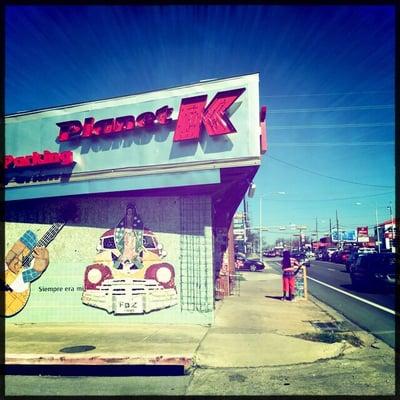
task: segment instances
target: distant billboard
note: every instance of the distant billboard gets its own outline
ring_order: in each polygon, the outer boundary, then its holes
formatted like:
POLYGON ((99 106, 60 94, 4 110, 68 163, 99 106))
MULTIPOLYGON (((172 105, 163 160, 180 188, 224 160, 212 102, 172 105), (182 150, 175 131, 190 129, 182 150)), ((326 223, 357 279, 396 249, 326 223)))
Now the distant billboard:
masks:
POLYGON ((357 241, 361 243, 365 243, 370 241, 369 240, 368 226, 364 226, 366 227, 357 227, 357 241))
POLYGON ((356 242, 357 240, 356 230, 355 229, 351 230, 339 230, 339 235, 337 230, 333 228, 332 233, 332 242, 340 242, 338 241, 345 242, 356 242))
POLYGON ((357 236, 360 237, 368 237, 368 226, 364 227, 358 227, 357 230, 357 236))

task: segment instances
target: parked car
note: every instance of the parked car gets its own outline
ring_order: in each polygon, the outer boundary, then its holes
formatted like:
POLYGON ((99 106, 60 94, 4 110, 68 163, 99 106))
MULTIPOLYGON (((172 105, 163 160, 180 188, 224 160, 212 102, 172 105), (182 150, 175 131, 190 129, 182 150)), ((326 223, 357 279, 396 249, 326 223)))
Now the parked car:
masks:
POLYGON ((370 254, 366 254, 357 257, 355 263, 350 266, 350 276, 352 284, 355 288, 366 288, 370 290, 376 290, 378 291, 383 289, 394 288, 396 283, 395 275, 396 263, 396 253, 372 253, 370 254))
POLYGON ((305 252, 294 250, 291 252, 291 256, 297 260, 298 262, 303 264, 307 267, 310 267, 310 261, 305 252))
POLYGON ((264 251, 263 254, 264 257, 277 257, 278 255, 275 250, 266 250, 268 251, 264 251))
POLYGON ((241 253, 237 253, 236 255, 235 253, 235 264, 237 269, 240 270, 248 270, 254 272, 256 271, 263 270, 265 267, 264 263, 257 257, 251 257, 253 256, 246 257, 245 255, 241 253))

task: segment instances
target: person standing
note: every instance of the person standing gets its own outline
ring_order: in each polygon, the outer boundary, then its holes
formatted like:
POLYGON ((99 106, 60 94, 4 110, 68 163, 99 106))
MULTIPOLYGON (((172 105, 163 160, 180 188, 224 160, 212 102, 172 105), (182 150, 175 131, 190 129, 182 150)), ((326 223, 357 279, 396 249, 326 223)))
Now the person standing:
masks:
POLYGON ((286 299, 290 301, 294 300, 295 290, 295 267, 300 265, 296 259, 292 257, 289 250, 285 250, 283 253, 283 258, 281 263, 283 275, 282 274, 283 282, 283 295, 282 300, 286 299))

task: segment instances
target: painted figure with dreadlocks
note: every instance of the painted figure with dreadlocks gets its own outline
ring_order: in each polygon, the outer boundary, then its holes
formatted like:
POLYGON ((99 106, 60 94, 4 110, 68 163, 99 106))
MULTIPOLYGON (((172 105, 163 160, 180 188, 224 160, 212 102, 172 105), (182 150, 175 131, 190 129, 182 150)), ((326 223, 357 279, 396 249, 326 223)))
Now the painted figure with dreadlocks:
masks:
POLYGON ((130 203, 126 208, 126 212, 124 217, 117 226, 114 232, 114 239, 116 246, 120 253, 119 257, 114 259, 114 268, 121 269, 125 272, 143 268, 143 238, 144 224, 137 212, 135 205, 130 203))

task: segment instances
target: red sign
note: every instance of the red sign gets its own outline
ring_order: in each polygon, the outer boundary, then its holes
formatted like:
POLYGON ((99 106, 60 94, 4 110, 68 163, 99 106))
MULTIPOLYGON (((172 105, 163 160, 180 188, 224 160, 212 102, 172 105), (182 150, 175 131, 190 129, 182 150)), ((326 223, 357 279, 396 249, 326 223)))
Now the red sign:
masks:
POLYGON ((358 227, 357 230, 357 236, 360 237, 368 237, 368 226, 364 227, 358 227))
POLYGON ((260 123, 261 131, 260 140, 260 144, 261 154, 264 154, 267 150, 267 143, 266 124, 266 115, 267 109, 266 105, 261 107, 260 116, 260 123))
MULTIPOLYGON (((245 90, 245 88, 218 92, 206 108, 207 95, 203 95, 189 98, 182 99, 173 139, 174 141, 193 140, 199 140, 202 126, 210 136, 222 135, 237 132, 226 113, 229 108, 245 90)), ((63 142, 78 138, 85 138, 97 136, 105 136, 118 134, 138 128, 149 128, 155 125, 165 125, 172 121, 171 116, 173 109, 166 105, 154 112, 145 112, 136 117, 129 115, 95 121, 93 117, 86 118, 83 123, 77 120, 61 122, 56 124, 60 128, 58 136, 58 141, 63 142)))
POLYGON ((33 152, 32 155, 27 155, 23 156, 15 157, 11 155, 5 155, 4 164, 4 169, 17 168, 24 168, 42 166, 54 164, 64 165, 70 165, 74 162, 73 157, 73 152, 68 150, 69 151, 57 152, 52 152, 45 150, 43 154, 37 152, 33 152))

